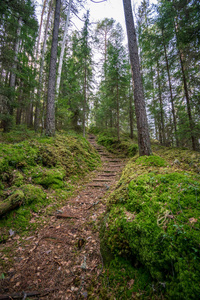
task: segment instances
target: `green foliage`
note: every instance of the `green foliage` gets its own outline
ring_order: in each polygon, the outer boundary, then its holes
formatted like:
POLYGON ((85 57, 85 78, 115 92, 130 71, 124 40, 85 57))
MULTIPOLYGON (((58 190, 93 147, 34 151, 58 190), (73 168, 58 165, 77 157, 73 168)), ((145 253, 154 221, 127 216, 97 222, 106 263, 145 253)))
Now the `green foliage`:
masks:
POLYGON ((166 161, 160 157, 154 156, 132 159, 128 164, 115 192, 109 199, 109 212, 104 222, 104 226, 102 230, 102 240, 107 242, 108 251, 112 251, 112 255, 119 255, 129 259, 132 263, 142 265, 149 273, 158 286, 162 286, 167 298, 172 299, 197 299, 200 292, 199 282, 200 276, 200 270, 199 266, 200 256, 199 248, 200 242, 199 232, 200 228, 199 214, 200 208, 200 182, 198 177, 190 173, 180 172, 174 172, 173 168, 166 168, 166 161), (137 175, 133 174, 137 171, 137 175))

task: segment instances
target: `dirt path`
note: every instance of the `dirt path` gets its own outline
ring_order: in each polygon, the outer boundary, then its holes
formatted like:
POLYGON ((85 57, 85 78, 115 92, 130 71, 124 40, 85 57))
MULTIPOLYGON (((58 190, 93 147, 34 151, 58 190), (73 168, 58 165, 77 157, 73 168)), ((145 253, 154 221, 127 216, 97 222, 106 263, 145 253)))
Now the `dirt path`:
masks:
MULTIPOLYGON (((97 224, 98 218, 105 210, 105 201, 102 200, 106 193, 112 191, 113 187, 118 180, 124 164, 123 160, 107 152, 105 148, 96 144, 94 136, 90 135, 89 139, 90 143, 95 147, 101 156, 102 164, 102 168, 94 173, 96 177, 86 184, 76 197, 69 199, 64 207, 58 211, 56 215, 51 216, 50 222, 32 236, 24 238, 23 242, 19 241, 19 237, 15 237, 5 244, 12 249, 16 249, 14 258, 15 262, 14 267, 9 270, 8 274, 9 278, 1 280, 1 287, 0 294, 7 295, 12 295, 15 300, 17 296, 22 295, 20 299, 25 299, 33 295, 32 299, 87 299, 88 290, 95 282, 98 287, 98 279, 102 271, 103 264, 101 255, 98 228, 97 224)), ((2 259, 7 263, 5 254, 2 259)), ((13 299, 11 298, 0 298, 1 299, 13 299)))

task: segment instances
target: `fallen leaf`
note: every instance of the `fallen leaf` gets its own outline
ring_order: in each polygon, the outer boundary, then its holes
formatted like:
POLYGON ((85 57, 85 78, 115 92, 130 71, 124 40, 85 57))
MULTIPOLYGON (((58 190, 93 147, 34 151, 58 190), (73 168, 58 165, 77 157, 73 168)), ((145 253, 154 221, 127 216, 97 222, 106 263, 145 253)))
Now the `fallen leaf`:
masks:
POLYGON ((196 220, 193 216, 193 218, 190 218, 189 221, 191 223, 196 223, 197 222, 197 218, 196 220))

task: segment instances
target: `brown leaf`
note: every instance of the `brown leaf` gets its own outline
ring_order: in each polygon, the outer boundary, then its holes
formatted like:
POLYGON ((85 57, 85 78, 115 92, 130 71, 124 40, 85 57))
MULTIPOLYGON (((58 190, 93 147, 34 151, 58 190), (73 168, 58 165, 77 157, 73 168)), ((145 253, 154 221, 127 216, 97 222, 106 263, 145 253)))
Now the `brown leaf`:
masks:
POLYGON ((193 218, 190 218, 189 221, 191 224, 194 223, 198 222, 197 221, 197 218, 196 220, 193 216, 193 218))

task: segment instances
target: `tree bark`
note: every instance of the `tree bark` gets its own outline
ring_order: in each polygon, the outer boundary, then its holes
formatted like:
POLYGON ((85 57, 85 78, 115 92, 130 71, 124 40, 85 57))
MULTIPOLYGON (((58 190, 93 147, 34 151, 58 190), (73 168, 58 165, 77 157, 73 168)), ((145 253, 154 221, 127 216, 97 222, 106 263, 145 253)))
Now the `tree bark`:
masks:
POLYGON ((40 67, 39 76, 39 83, 37 99, 35 113, 35 120, 34 127, 36 132, 38 131, 40 119, 41 103, 42 85, 43 80, 43 76, 44 62, 46 50, 47 37, 49 25, 51 12, 52 10, 53 0, 51 0, 49 7, 49 9, 46 24, 44 38, 42 51, 40 67))
POLYGON ((57 56, 58 36, 59 28, 60 16, 61 0, 56 0, 56 6, 54 20, 53 36, 52 40, 51 53, 50 61, 49 76, 48 85, 47 104, 47 108, 46 129, 46 135, 49 136, 54 136, 55 134, 55 94, 56 74, 56 62, 57 56))
POLYGON ((63 38, 61 48, 61 52, 59 61, 58 72, 56 87, 56 94, 58 97, 59 93, 59 90, 60 86, 61 76, 63 61, 64 54, 66 42, 67 35, 69 24, 70 13, 71 9, 72 3, 73 0, 70 0, 68 5, 68 9, 66 21, 65 26, 63 38))
POLYGON ((131 0, 123 0, 125 18, 128 38, 128 42, 130 58, 132 74, 134 94, 135 110, 137 122, 138 138, 139 152, 140 156, 145 155, 151 155, 151 150, 150 139, 145 104, 143 88, 141 75, 140 71, 140 67, 137 42, 136 34, 133 17, 131 4, 131 0))
MULTIPOLYGON (((133 112, 132 103, 131 90, 131 86, 130 84, 129 86, 129 112, 130 128, 130 138, 133 139, 133 112)), ((129 83, 131 84, 131 82, 129 83)))

